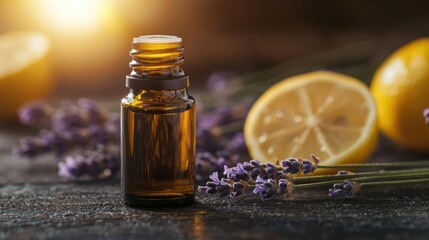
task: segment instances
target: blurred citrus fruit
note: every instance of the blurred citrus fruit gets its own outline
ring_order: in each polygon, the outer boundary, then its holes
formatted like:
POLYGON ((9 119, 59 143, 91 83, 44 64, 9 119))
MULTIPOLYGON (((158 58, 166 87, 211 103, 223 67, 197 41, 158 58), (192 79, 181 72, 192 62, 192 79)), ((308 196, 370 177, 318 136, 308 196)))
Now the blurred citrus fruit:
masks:
POLYGON ((375 148, 378 134, 376 120, 376 110, 374 101, 366 85, 354 78, 334 72, 320 71, 299 75, 286 79, 270 88, 259 98, 250 111, 246 120, 244 131, 246 143, 252 157, 259 160, 272 162, 290 157, 308 158, 312 154, 319 156, 323 164, 336 164, 366 161, 375 148))
POLYGON ((47 56, 50 45, 48 38, 44 34, 36 32, 10 32, 0 36, 0 120, 6 120, 16 118, 18 108, 27 101, 33 99, 46 97, 52 89, 53 85, 53 81, 47 56))
POLYGON ((412 150, 424 151, 429 152, 429 128, 425 123, 423 116, 423 110, 429 106, 429 38, 414 41, 404 46, 388 57, 375 73, 371 86, 371 91, 378 106, 379 124, 380 130, 386 135, 397 143, 412 150))

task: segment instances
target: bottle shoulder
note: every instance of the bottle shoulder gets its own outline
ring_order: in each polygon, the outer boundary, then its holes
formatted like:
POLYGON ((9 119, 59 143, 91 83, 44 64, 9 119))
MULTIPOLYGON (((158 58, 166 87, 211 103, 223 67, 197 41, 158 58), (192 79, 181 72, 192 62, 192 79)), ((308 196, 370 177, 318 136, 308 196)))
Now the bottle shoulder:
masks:
POLYGON ((195 106, 195 99, 191 95, 168 97, 153 96, 153 95, 148 96, 148 95, 144 96, 140 95, 129 94, 121 100, 121 106, 134 109, 138 109, 152 111, 167 111, 176 109, 182 109, 184 110, 192 108, 195 106))

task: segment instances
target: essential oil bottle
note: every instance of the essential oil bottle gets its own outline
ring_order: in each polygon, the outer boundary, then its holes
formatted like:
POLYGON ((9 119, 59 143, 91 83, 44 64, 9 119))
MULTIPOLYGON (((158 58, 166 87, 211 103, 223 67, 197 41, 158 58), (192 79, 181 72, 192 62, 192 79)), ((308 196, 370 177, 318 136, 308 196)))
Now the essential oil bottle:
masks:
POLYGON ((184 61, 182 39, 176 36, 156 35, 145 35, 133 39, 130 65, 132 72, 126 78, 126 85, 130 90, 129 94, 121 100, 121 184, 123 201, 127 206, 148 208, 155 207, 171 207, 190 204, 194 201, 195 191, 195 130, 196 126, 195 99, 188 94, 189 78, 184 72, 181 67, 184 61))

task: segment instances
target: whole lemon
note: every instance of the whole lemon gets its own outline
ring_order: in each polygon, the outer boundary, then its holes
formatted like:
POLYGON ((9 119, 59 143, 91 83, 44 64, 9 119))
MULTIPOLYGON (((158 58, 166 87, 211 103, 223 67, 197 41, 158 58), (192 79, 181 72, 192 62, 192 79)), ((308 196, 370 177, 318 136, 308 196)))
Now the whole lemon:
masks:
POLYGON ((380 130, 393 141, 402 146, 412 150, 425 152, 429 152, 429 126, 425 124, 423 116, 423 110, 429 106, 429 38, 423 38, 414 41, 402 47, 389 56, 376 72, 371 85, 371 91, 377 104, 380 130))
POLYGON ((50 47, 50 42, 48 38, 45 34, 38 32, 17 31, 10 32, 0 35, 0 122, 17 118, 17 109, 26 102, 35 99, 42 98, 46 98, 53 88, 54 80, 52 74, 50 62, 48 58, 48 54, 50 47))

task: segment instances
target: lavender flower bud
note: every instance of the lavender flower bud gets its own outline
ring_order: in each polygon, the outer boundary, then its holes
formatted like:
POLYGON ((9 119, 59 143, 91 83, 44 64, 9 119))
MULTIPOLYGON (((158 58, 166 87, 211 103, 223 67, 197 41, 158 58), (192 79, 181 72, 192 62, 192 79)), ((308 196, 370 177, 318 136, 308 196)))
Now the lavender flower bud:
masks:
POLYGON ((349 175, 354 174, 352 172, 344 170, 341 170, 337 172, 337 175, 349 175))
POLYGON ((293 188, 293 184, 290 180, 284 179, 280 179, 278 183, 278 187, 277 192, 279 195, 284 195, 286 199, 288 197, 289 197, 292 192, 293 188))
POLYGON ((247 182, 241 180, 240 182, 234 182, 232 186, 233 186, 233 188, 230 194, 230 197, 237 197, 243 194, 244 191, 246 191, 249 185, 247 182))
POLYGON ((249 162, 243 162, 243 166, 244 170, 249 172, 253 170, 255 167, 249 162))
POLYGON ((230 168, 225 165, 224 168, 224 175, 225 175, 230 179, 236 182, 241 181, 239 180, 249 181, 251 178, 251 176, 249 172, 244 169, 243 164, 239 163, 238 163, 236 167, 234 167, 230 168))
POLYGON ((261 200, 265 201, 270 199, 274 197, 276 191, 277 185, 276 181, 272 179, 265 180, 258 176, 257 183, 254 190, 253 191, 254 194, 259 194, 261 198, 261 200))
POLYGON ((298 159, 294 158, 288 158, 288 159, 281 161, 281 165, 284 169, 283 171, 284 173, 297 174, 301 171, 301 163, 298 159))
POLYGON ((352 181, 346 180, 341 183, 337 183, 333 185, 333 188, 330 188, 328 192, 328 195, 331 197, 353 197, 360 189, 360 187, 359 183, 352 181))
POLYGON ((311 154, 312 159, 311 160, 303 159, 299 159, 301 160, 302 168, 302 173, 304 174, 313 173, 317 167, 319 162, 320 162, 320 159, 313 154, 311 154))
POLYGON ((48 120, 52 112, 52 108, 45 102, 41 101, 36 101, 34 102, 30 102, 26 104, 19 108, 18 113, 21 124, 28 125, 36 125, 48 120))
POLYGON ((252 165, 256 168, 259 168, 260 166, 260 162, 257 160, 251 160, 250 163, 252 165))
POLYGON ((275 173, 276 171, 276 167, 275 165, 271 163, 269 163, 265 164, 266 168, 265 169, 267 173, 268 174, 270 175, 275 173))
POLYGON ((221 198, 231 195, 230 194, 230 193, 233 188, 230 183, 228 183, 224 181, 220 182, 222 183, 215 189, 218 191, 220 199, 221 198))
POLYGON ((221 181, 218 176, 218 172, 214 172, 210 175, 210 179, 213 181, 208 181, 206 184, 206 186, 198 186, 198 191, 201 192, 205 192, 209 194, 214 194, 218 192, 218 190, 216 189, 221 183, 221 181))

